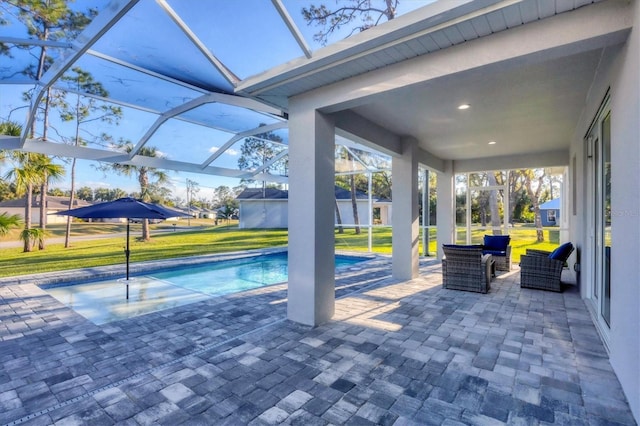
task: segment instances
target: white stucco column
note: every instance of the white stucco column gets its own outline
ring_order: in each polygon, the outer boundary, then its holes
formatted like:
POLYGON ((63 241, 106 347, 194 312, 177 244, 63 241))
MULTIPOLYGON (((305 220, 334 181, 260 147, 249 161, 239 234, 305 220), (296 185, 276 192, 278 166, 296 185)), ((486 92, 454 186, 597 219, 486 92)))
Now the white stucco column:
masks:
POLYGON ((442 250, 442 244, 449 244, 455 242, 455 185, 452 161, 445 161, 445 172, 437 172, 437 207, 436 211, 437 223, 437 258, 441 260, 444 254, 442 250))
POLYGON ((289 183, 288 216, 289 239, 288 250, 288 318, 293 321, 307 325, 315 326, 327 321, 333 316, 335 308, 334 207, 335 200, 334 181, 334 159, 335 131, 333 120, 312 108, 298 106, 293 99, 290 103, 289 128, 289 183))
POLYGON ((418 164, 417 157, 418 141, 412 138, 402 139, 403 153, 401 157, 392 157, 392 205, 393 209, 392 222, 393 229, 392 236, 392 273, 394 278, 402 280, 412 279, 418 276, 418 266, 419 256, 418 249, 419 245, 418 174, 418 164))

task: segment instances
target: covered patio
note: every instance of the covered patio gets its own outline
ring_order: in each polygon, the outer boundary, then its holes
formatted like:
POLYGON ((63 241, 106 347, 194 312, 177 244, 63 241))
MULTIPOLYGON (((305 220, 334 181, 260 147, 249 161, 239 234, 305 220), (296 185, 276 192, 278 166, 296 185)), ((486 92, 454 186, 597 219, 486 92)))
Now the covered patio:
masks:
MULTIPOLYGON (((0 147, 77 158, 289 184, 289 280, 287 292, 256 295, 159 314, 106 327, 91 327, 29 285, 0 287, 11 322, 1 323, 11 349, 3 352, 5 421, 85 421, 93 415, 107 423, 118 420, 177 423, 191 420, 268 423, 432 423, 436 424, 549 423, 633 424, 640 411, 640 261, 640 189, 640 106, 640 5, 618 0, 485 0, 439 1, 331 45, 311 51, 282 1, 273 0, 270 12, 304 56, 283 58, 269 69, 244 69, 240 78, 214 53, 229 49, 194 11, 172 1, 113 0, 75 40, 53 43, 2 36, 0 43, 56 50, 52 67, 36 80, 8 68, 3 82, 31 87, 32 98, 21 136, 0 136, 0 147), (418 174, 421 166, 437 173, 437 244, 456 242, 455 174, 494 170, 553 167, 564 169, 566 229, 562 239, 574 242, 577 254, 569 266, 578 286, 558 295, 519 289, 517 271, 500 277, 487 296, 441 290, 438 262, 421 259, 418 253, 418 174), (393 180, 393 256, 357 278, 334 276, 334 218, 335 144, 356 144, 391 156, 393 180), (137 129, 132 152, 123 152, 112 145, 74 146, 27 133, 38 117, 39 102, 51 87, 98 99, 62 79, 78 64, 114 78, 109 81, 109 102, 149 114, 137 129), (240 140, 274 132, 283 146, 271 163, 247 171, 219 165, 222 154, 240 140), (225 138, 195 137, 188 151, 173 139, 159 148, 174 152, 174 158, 151 158, 141 153, 166 126, 178 123, 225 131, 225 138), (372 285, 342 299, 340 284, 344 279, 372 285), (268 167, 287 158, 286 174, 269 174, 268 167), (186 70, 175 68, 174 53, 179 53, 186 70), (128 44, 132 33, 147 43, 128 44), (134 79, 147 82, 129 88, 134 79)), ((209 14, 219 19, 253 16, 229 11, 209 14)))
POLYGON ((253 424, 455 425, 542 424, 636 424, 589 314, 575 287, 559 294, 519 288, 518 270, 498 276, 487 295, 442 289, 439 261, 421 261, 419 278, 401 281, 390 277, 390 259, 380 257, 361 270, 338 275, 336 309, 333 319, 316 328, 286 321, 286 287, 276 286, 198 303, 97 327, 30 283, 0 286, 0 311, 4 319, 0 326, 0 424, 253 424))

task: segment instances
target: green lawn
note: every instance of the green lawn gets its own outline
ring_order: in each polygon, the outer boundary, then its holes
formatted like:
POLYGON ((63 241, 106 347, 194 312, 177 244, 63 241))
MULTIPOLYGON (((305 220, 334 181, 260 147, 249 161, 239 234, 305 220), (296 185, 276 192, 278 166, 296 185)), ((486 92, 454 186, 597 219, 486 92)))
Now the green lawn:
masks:
MULTIPOLYGON (((235 224, 214 226, 193 221, 194 230, 178 232, 152 233, 151 242, 139 242, 136 237, 140 235, 140 225, 132 225, 131 248, 131 263, 135 262, 216 253, 282 246, 286 246, 288 241, 288 232, 282 229, 263 229, 239 230, 235 224)), ((124 237, 107 238, 85 241, 72 239, 72 247, 65 249, 62 244, 48 243, 46 250, 23 253, 21 248, 0 249, 0 277, 14 276, 29 273, 34 273, 117 264, 124 264, 124 237)), ((521 255, 528 248, 551 250, 557 247, 557 243, 548 242, 548 231, 545 232, 546 243, 535 243, 535 228, 517 227, 510 230, 513 262, 518 263, 521 255)), ((343 233, 335 233, 336 250, 361 251, 368 252, 368 230, 363 228, 361 234, 356 235, 354 229, 346 228, 343 233)), ((391 254, 392 241, 391 227, 377 227, 373 229, 372 243, 374 252, 391 254)), ((81 224, 86 227, 73 225, 77 234, 98 234, 124 231, 124 225, 112 224, 81 224)), ((472 243, 480 243, 484 234, 483 230, 473 230, 472 243)), ((434 254, 436 250, 435 230, 431 230, 429 253, 434 254)), ((464 243, 464 235, 461 234, 459 243, 464 243)), ((422 253, 422 239, 420 235, 420 253, 422 253)), ((180 223, 179 228, 187 225, 180 223)), ((162 225, 155 225, 158 230, 162 225)))
MULTIPOLYGON (((126 223, 92 222, 85 222, 74 218, 71 228, 71 236, 96 235, 122 232, 126 232, 126 223)), ((46 233, 49 238, 64 237, 66 232, 66 224, 51 224, 47 226, 46 233)), ((192 219, 189 225, 193 227, 197 226, 208 227, 213 225, 213 220, 209 219, 192 219)), ((22 229, 16 228, 10 230, 8 234, 1 239, 4 241, 18 240, 22 229)), ((152 231, 155 229, 174 229, 173 222, 168 221, 150 225, 152 231)), ((178 229, 186 227, 188 222, 185 218, 175 224, 178 229)), ((132 224, 132 229, 141 225, 132 224)), ((237 220, 230 222, 237 225, 237 220)), ((36 227, 39 225, 35 224, 32 226, 36 227)))
MULTIPOLYGON (((153 235, 150 242, 139 242, 136 237, 141 233, 134 228, 130 241, 131 263, 136 262, 223 252, 237 251, 287 245, 287 230, 239 230, 234 226, 218 226, 203 228, 186 232, 171 232, 153 235)), ((0 277, 13 276, 27 273, 34 273, 117 264, 124 264, 124 255, 125 237, 117 237, 84 241, 74 241, 71 248, 65 249, 63 244, 48 244, 45 250, 23 253, 21 248, 0 249, 1 260, 0 265, 0 277)))
MULTIPOLYGON (((551 251, 559 245, 556 235, 550 235, 558 228, 544 228, 545 242, 536 243, 536 230, 532 226, 522 225, 517 225, 508 231, 511 237, 512 255, 512 262, 519 263, 521 255, 525 254, 526 249, 534 249, 551 251)), ((336 234, 336 249, 362 251, 368 251, 368 230, 363 228, 361 235, 355 235, 354 230, 347 228, 344 234, 336 234)), ((390 227, 374 227, 372 242, 373 252, 390 254, 392 250, 391 236, 392 232, 390 227)), ((489 233, 482 229, 473 229, 471 240, 472 244, 482 244, 484 235, 489 233)), ((430 230, 429 251, 430 255, 434 255, 437 249, 436 234, 435 228, 430 230)), ((466 235, 458 229, 458 244, 466 244, 466 235)), ((419 253, 423 254, 422 233, 421 229, 419 240, 419 253)))

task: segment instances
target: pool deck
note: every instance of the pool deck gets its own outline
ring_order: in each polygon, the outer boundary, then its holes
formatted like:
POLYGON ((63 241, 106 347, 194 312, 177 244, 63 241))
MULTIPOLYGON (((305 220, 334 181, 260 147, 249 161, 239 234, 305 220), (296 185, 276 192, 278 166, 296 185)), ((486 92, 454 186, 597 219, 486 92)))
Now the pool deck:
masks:
POLYGON ((367 262, 366 267, 346 269, 337 276, 336 314, 329 323, 313 328, 286 321, 286 287, 279 285, 218 298, 98 326, 67 308, 27 279, 12 285, 0 285, 0 424, 110 425, 115 424, 265 425, 270 424, 318 425, 335 424, 369 425, 636 425, 588 311, 574 287, 560 293, 520 289, 518 269, 496 277, 487 295, 443 289, 439 262, 432 260, 422 261, 418 279, 400 282, 390 278, 390 260, 382 257, 367 262))

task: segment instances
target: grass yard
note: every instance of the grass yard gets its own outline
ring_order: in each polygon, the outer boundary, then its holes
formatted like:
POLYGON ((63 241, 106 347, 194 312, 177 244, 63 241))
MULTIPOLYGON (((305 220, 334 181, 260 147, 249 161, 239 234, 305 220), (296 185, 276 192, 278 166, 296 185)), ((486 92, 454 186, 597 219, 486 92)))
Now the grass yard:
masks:
MULTIPOLYGON (((288 244, 288 231, 283 229, 262 229, 240 230, 236 224, 212 226, 210 222, 191 221, 192 229, 187 231, 154 233, 154 229, 173 229, 173 225, 167 224, 152 225, 152 240, 146 243, 138 241, 141 225, 131 225, 131 263, 136 262, 197 255, 284 246, 288 244)), ((125 238, 121 236, 110 238, 87 240, 72 240, 72 247, 65 249, 62 244, 48 243, 45 250, 23 253, 21 247, 0 249, 0 277, 14 276, 29 273, 35 273, 118 264, 124 265, 124 254, 125 238)), ((515 227, 510 230, 513 262, 518 263, 521 255, 529 248, 552 250, 559 245, 555 242, 549 242, 549 230, 545 231, 545 243, 535 243, 535 229, 526 227, 515 227)), ((368 252, 368 230, 364 227, 357 236, 353 228, 345 228, 344 233, 335 232, 335 245, 337 250, 357 251, 368 252)), ((390 227, 374 227, 372 235, 373 252, 390 254, 392 247, 392 232, 390 227)), ((125 224, 74 224, 76 235, 95 235, 125 231, 125 224)), ((435 254, 437 246, 434 228, 430 231, 429 254, 435 254)), ((481 243, 485 230, 476 229, 472 231, 472 243, 481 243)), ((464 243, 465 236, 459 232, 459 243, 464 243)), ((422 254, 422 235, 420 235, 419 249, 422 254)), ((58 232, 52 230, 51 236, 59 236, 58 232)), ((180 223, 179 227, 185 227, 187 223, 180 223)))
MULTIPOLYGON (((137 262, 170 258, 280 246, 287 245, 287 230, 239 230, 234 226, 215 226, 184 232, 170 232, 154 235, 149 242, 139 242, 136 237, 140 235, 140 225, 132 227, 130 243, 130 262, 137 262)), ((1 249, 0 277, 20 275, 26 272, 34 273, 117 264, 124 264, 125 260, 124 254, 125 238, 120 237, 73 242, 72 247, 65 249, 63 244, 47 244, 46 250, 23 253, 21 248, 1 249)))
MULTIPOLYGON (((526 225, 517 225, 508 231, 511 237, 512 255, 512 263, 519 263, 521 255, 525 254, 527 249, 552 251, 559 245, 556 234, 558 228, 544 228, 545 241, 541 243, 536 242, 536 229, 526 225)), ((356 251, 368 251, 368 230, 363 228, 360 235, 355 235, 355 231, 351 228, 346 228, 344 234, 336 234, 336 249, 356 251)), ((390 254, 392 250, 392 231, 390 227, 374 227, 372 239, 373 252, 390 254)), ((482 244, 484 235, 491 232, 484 229, 472 229, 471 244, 482 244)), ((430 229, 429 250, 429 255, 435 255, 437 250, 436 229, 430 229)), ((458 228, 458 244, 466 244, 466 232, 458 228)), ((419 239, 419 253, 423 254, 423 241, 421 228, 419 239)))

